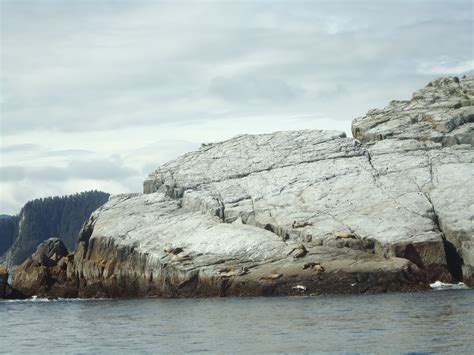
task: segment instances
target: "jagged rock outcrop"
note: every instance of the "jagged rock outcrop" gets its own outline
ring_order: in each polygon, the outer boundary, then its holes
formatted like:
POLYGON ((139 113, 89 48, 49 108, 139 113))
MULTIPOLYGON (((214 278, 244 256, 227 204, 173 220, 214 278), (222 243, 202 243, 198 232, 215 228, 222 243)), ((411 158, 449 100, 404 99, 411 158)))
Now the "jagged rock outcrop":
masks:
POLYGON ((35 253, 21 264, 15 271, 12 286, 15 293, 18 298, 36 295, 46 297, 75 297, 77 294, 75 283, 68 283, 67 271, 68 267, 71 268, 74 254, 70 254, 62 241, 57 238, 50 238, 39 245, 35 253))
POLYGON ((454 77, 444 77, 431 81, 427 86, 413 94, 411 100, 400 101, 396 100, 390 102, 388 106, 382 109, 374 109, 368 112, 366 116, 353 120, 352 129, 353 136, 363 142, 373 141, 388 138, 427 140, 440 143, 444 146, 450 146, 460 144, 467 144, 474 145, 474 76, 463 76, 462 78, 454 77))
MULTIPOLYGON (((128 194, 115 196, 93 214, 82 230, 73 260, 66 265, 66 281, 56 283, 65 295, 73 287, 78 297, 264 295, 374 292, 427 289, 430 281, 463 281, 473 286, 473 244, 474 196, 469 183, 474 177, 474 150, 470 144, 457 144, 472 140, 472 132, 454 129, 449 132, 440 131, 438 126, 421 126, 415 122, 402 126, 403 134, 361 135, 373 115, 356 120, 357 133, 365 143, 347 137, 343 132, 308 130, 258 135, 242 135, 226 141, 207 145, 163 165, 144 181, 144 194, 128 194)), ((427 91, 440 89, 444 101, 449 101, 442 82, 451 87, 455 79, 447 78, 432 82, 427 91)), ((395 121, 382 123, 388 127, 401 127, 398 121, 404 106, 393 106, 389 114, 395 121)), ((431 110, 431 103, 419 99, 418 113, 431 110)), ((464 78, 462 88, 471 82, 473 78, 464 78)), ((435 120, 445 122, 440 110, 435 120)), ((457 128, 470 124, 468 120, 457 128)))

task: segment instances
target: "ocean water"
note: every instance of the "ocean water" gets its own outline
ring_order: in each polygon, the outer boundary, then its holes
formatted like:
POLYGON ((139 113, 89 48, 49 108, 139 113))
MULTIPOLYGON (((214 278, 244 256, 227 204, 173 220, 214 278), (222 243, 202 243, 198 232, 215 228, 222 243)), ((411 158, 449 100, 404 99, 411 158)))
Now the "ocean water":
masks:
POLYGON ((449 290, 414 293, 399 293, 374 295, 258 298, 168 299, 90 300, 58 300, 0 301, 0 352, 61 353, 171 353, 194 352, 229 353, 298 352, 397 353, 474 353, 474 290, 449 290))

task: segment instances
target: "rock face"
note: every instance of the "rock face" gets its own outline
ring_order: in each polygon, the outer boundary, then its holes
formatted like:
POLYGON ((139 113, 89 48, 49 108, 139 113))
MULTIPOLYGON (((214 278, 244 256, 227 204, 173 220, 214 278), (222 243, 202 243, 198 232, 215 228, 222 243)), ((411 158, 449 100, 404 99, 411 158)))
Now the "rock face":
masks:
POLYGON ((7 270, 4 266, 0 265, 0 299, 4 298, 7 296, 8 288, 8 278, 9 274, 7 270))
MULTIPOLYGON (((259 135, 242 135, 221 143, 209 144, 164 165, 149 175, 144 184, 144 194, 116 195, 94 213, 82 230, 73 260, 68 259, 63 282, 56 282, 56 294, 84 297, 268 295, 378 292, 427 289, 431 281, 463 281, 473 286, 474 249, 473 244, 474 197, 470 183, 474 177, 474 150, 470 144, 457 144, 472 141, 472 131, 462 129, 470 126, 469 120, 446 133, 437 126, 413 122, 401 125, 404 107, 393 105, 387 121, 372 126, 373 114, 355 121, 356 134, 364 143, 335 131, 296 131, 259 135), (392 134, 372 135, 374 126, 391 130, 392 134)), ((449 101, 449 94, 456 98, 458 93, 444 88, 454 86, 456 79, 445 78, 433 82, 420 91, 428 98, 428 91, 449 101)), ((450 108, 444 106, 435 116, 437 122, 447 122, 453 111, 470 107, 450 108)), ((419 114, 432 111, 432 103, 419 99, 416 109, 419 114)), ((460 80, 462 91, 473 82, 471 77, 460 80)))
POLYGON ((432 81, 424 88, 414 93, 410 101, 393 101, 383 109, 376 109, 369 111, 365 117, 358 118, 353 121, 352 128, 353 136, 363 142, 378 140, 389 138, 427 140, 440 143, 444 146, 450 146, 458 144, 467 144, 474 145, 474 76, 465 76, 461 78, 455 77, 444 77, 432 81))

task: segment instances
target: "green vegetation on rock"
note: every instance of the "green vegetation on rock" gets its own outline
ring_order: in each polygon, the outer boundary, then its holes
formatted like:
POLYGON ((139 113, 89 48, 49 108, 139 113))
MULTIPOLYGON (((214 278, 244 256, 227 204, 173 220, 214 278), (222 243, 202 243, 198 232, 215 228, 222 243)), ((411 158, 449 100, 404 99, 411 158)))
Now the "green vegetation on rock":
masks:
POLYGON ((35 251, 36 247, 45 240, 52 237, 59 237, 70 250, 74 249, 78 234, 84 222, 89 218, 90 214, 108 200, 109 194, 98 191, 87 191, 68 196, 42 198, 27 202, 18 216, 2 219, 0 221, 0 255, 6 251, 5 257, 7 264, 20 264, 35 251))

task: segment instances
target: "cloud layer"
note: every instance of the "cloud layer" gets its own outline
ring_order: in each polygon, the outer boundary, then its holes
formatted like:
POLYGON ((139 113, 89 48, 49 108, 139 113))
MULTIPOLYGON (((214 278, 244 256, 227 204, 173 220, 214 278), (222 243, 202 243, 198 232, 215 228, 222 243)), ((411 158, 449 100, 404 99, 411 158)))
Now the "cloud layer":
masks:
POLYGON ((249 133, 300 128, 349 129, 351 119, 374 107, 384 106, 391 99, 410 97, 411 92, 436 76, 459 74, 473 69, 473 6, 471 1, 448 1, 414 2, 410 1, 256 2, 52 1, 16 1, 2 0, 1 5, 1 139, 0 186, 2 194, 0 212, 16 212, 26 199, 53 193, 69 193, 84 187, 100 186, 112 193, 139 189, 147 170, 205 141, 225 139, 237 133, 249 133))

